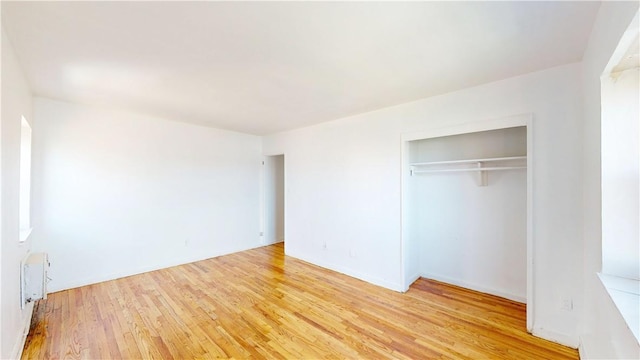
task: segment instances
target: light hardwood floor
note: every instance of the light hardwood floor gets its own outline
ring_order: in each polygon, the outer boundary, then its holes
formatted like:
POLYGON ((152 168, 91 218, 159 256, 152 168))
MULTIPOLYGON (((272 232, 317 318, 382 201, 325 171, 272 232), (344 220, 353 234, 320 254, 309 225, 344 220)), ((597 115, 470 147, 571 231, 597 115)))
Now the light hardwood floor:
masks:
POLYGON ((403 295, 283 255, 283 244, 270 246, 116 280, 55 293, 37 304, 22 359, 81 358, 85 359, 154 358, 161 359, 230 358, 308 359, 331 358, 367 359, 393 358, 404 359, 428 359, 441 358, 578 359, 577 351, 528 335, 525 330, 525 308, 523 304, 421 278, 403 295))

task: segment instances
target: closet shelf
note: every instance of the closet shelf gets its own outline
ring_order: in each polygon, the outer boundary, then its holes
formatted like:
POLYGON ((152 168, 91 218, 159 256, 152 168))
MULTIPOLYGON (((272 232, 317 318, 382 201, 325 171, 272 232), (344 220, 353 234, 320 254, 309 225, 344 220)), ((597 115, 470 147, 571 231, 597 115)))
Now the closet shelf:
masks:
POLYGON ((437 165, 460 164, 466 164, 477 163, 492 162, 509 161, 518 160, 522 160, 528 158, 525 156, 516 156, 512 157, 487 158, 475 159, 457 160, 445 161, 423 162, 411 163, 408 165, 413 166, 424 166, 437 165))
POLYGON ((475 168, 467 168, 445 169, 440 169, 418 170, 413 170, 412 173, 415 174, 427 173, 450 172, 457 172, 490 171, 508 170, 521 169, 526 169, 526 166, 506 166, 502 167, 489 167, 481 168, 483 167, 475 168))
POLYGON ((410 163, 411 169, 410 175, 418 174, 437 173, 460 172, 479 172, 479 186, 487 186, 487 171, 493 171, 527 169, 526 163, 522 165, 522 160, 526 160, 527 156, 514 156, 512 157, 485 158, 458 160, 444 161, 422 162, 410 163), (507 163, 503 166, 499 166, 501 163, 507 163), (475 165, 475 167, 471 167, 468 165, 475 165), (490 164, 489 167, 484 165, 490 164))

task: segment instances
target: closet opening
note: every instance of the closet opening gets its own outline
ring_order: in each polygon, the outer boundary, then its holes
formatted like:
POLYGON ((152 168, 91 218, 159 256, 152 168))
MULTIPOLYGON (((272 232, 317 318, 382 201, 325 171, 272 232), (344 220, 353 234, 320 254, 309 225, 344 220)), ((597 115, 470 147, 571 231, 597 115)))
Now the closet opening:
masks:
POLYGON ((261 242, 267 245, 284 242, 285 236, 285 166, 284 155, 265 156, 263 162, 263 223, 261 237, 261 242))
POLYGON ((531 115, 523 115, 498 120, 469 124, 452 128, 403 135, 403 234, 402 238, 404 286, 406 290, 419 277, 440 281, 527 304, 527 330, 532 330, 533 298, 533 273, 531 223, 532 201, 531 115))

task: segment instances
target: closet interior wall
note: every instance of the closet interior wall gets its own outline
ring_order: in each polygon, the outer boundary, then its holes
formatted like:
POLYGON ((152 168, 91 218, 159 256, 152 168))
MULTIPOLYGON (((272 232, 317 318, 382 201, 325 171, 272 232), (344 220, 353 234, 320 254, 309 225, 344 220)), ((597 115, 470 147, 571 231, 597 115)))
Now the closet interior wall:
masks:
MULTIPOLYGON (((466 171, 418 173, 426 167, 414 167, 414 174, 408 178, 408 235, 418 253, 419 275, 519 301, 526 302, 527 256, 527 168, 484 172, 487 176, 485 186, 481 184, 479 171, 466 171)), ((521 158, 502 163, 490 162, 481 165, 487 167, 518 165, 526 166, 526 126, 410 141, 409 146, 409 163, 416 163, 450 161, 472 159, 521 158)), ((464 168, 478 167, 475 163, 467 164, 437 165, 438 169, 464 168)))

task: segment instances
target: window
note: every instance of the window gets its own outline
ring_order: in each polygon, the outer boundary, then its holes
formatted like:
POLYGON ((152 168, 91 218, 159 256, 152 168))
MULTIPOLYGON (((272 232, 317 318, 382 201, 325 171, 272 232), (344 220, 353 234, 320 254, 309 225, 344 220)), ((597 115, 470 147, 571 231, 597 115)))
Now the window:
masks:
POLYGON ((620 312, 636 339, 640 342, 640 156, 640 105, 638 101, 640 94, 640 83, 638 59, 640 51, 640 38, 638 32, 638 13, 628 30, 624 33, 601 78, 601 160, 602 210, 602 268, 600 277, 614 303, 620 312))
POLYGON ((640 93, 638 58, 639 48, 639 38, 636 30, 632 37, 630 44, 625 44, 622 40, 617 51, 620 55, 614 56, 610 62, 613 66, 605 72, 601 79, 602 120, 601 124, 602 194, 602 236, 603 246, 602 273, 640 281, 640 112, 638 100, 640 93))
POLYGON ((31 127, 23 115, 21 119, 20 155, 19 193, 19 211, 20 233, 20 242, 25 241, 29 235, 31 230, 30 219, 30 203, 31 181, 31 154, 32 132, 31 127))
POLYGON ((608 274, 631 279, 640 279, 640 250, 639 246, 640 230, 640 131, 638 104, 638 68, 631 68, 602 78, 602 169, 602 207, 603 255, 602 272, 608 274))

